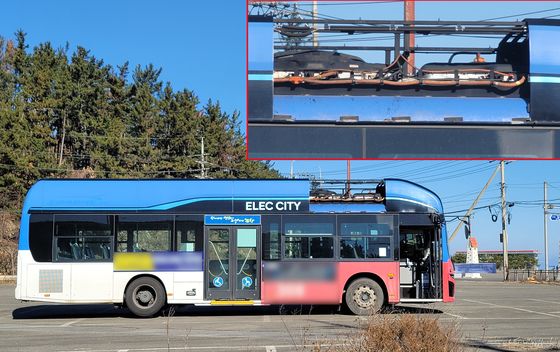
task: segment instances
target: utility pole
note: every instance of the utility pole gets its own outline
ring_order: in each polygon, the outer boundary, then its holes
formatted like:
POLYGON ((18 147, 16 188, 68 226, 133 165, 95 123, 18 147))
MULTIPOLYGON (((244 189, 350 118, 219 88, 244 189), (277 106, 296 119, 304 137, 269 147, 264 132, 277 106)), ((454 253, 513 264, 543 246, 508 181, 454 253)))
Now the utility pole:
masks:
POLYGON ((547 190, 548 186, 546 181, 544 181, 544 236, 544 263, 545 275, 545 279, 548 280, 548 275, 546 271, 546 269, 547 271, 549 266, 548 257, 548 209, 547 190))
POLYGON ((62 109, 62 133, 60 145, 59 156, 58 162, 58 166, 62 166, 64 147, 65 141, 66 127, 65 129, 66 123, 66 109, 62 109))
POLYGON ((455 229, 449 238, 449 242, 451 242, 455 237, 460 229, 462 225, 468 217, 470 220, 470 216, 474 208, 475 208, 479 201, 482 197, 494 178, 500 168, 499 164, 495 169, 485 185, 478 195, 477 197, 472 204, 455 229))
MULTIPOLYGON (((404 21, 415 21, 415 0, 404 0, 404 21)), ((404 34, 404 46, 405 50, 413 50, 415 43, 415 33, 411 32, 404 34)), ((406 71, 409 75, 413 73, 415 62, 414 53, 410 53, 409 58, 410 65, 406 65, 407 69, 406 71)))
POLYGON ((507 280, 509 263, 508 265, 508 241, 506 223, 506 204, 505 181, 505 161, 501 159, 500 163, 501 171, 501 197, 502 219, 502 234, 503 256, 503 278, 505 282, 507 280))
MULTIPOLYGON (((317 47, 318 45, 318 32, 317 34, 318 25, 319 24, 315 23, 313 25, 314 30, 313 31, 313 47, 317 47)), ((312 11, 312 16, 313 20, 316 20, 317 19, 318 11, 318 7, 317 0, 313 0, 312 11)))
POLYGON ((347 181, 346 192, 346 196, 350 196, 350 192, 351 190, 350 186, 351 176, 351 161, 349 160, 347 160, 347 181))

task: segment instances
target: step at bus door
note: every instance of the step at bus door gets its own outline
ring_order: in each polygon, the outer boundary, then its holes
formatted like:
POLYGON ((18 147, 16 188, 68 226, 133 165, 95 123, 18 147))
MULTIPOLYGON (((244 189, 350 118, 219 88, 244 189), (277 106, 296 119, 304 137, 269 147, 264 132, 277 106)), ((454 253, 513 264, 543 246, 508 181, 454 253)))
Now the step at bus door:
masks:
POLYGON ((205 233, 205 297, 209 300, 255 300, 260 298, 260 226, 206 226, 205 233))

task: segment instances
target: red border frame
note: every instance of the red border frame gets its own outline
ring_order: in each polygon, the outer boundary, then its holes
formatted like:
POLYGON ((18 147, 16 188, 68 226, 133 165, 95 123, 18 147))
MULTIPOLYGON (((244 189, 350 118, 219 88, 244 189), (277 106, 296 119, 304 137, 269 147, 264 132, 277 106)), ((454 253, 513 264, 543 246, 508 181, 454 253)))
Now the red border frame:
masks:
MULTIPOLYGON (((262 161, 277 160, 281 161, 288 160, 308 160, 323 161, 336 160, 340 161, 349 160, 363 161, 402 160, 423 160, 427 161, 436 160, 482 160, 486 161, 491 160, 501 160, 504 158, 270 158, 249 158, 249 135, 248 112, 248 36, 248 13, 247 9, 250 3, 257 2, 262 2, 262 0, 246 0, 245 19, 246 30, 245 43, 246 66, 245 69, 246 90, 245 99, 245 130, 246 160, 262 161)), ((477 2, 481 1, 492 2, 511 2, 509 1, 534 3, 539 2, 543 3, 550 2, 560 2, 559 0, 475 0, 415 0, 413 1, 450 2, 477 2)), ((560 158, 507 158, 507 160, 518 160, 522 161, 541 160, 560 160, 560 158)), ((373 0, 316 0, 319 2, 370 2, 373 0)), ((310 2, 310 0, 272 0, 268 2, 310 2)), ((396 0, 393 2, 403 2, 406 0, 396 0)))

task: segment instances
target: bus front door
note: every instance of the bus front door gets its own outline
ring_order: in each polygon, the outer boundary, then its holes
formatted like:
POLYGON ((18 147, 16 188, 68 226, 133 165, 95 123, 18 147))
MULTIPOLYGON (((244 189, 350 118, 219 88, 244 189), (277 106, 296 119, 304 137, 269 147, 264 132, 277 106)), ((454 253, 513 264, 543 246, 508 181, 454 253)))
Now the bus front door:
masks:
POLYGON ((207 226, 205 230, 205 297, 209 300, 255 300, 260 298, 260 227, 256 226, 207 226))

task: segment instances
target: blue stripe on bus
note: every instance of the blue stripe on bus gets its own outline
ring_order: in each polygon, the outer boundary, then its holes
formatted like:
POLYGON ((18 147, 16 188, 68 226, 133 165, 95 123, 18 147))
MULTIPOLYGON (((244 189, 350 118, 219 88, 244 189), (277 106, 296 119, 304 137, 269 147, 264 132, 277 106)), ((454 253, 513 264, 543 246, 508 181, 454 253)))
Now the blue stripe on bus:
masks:
POLYGON ((560 77, 542 76, 538 76, 532 75, 529 80, 532 83, 547 83, 560 84, 560 77))
POLYGON ((271 74, 248 74, 248 80, 255 81, 272 81, 273 77, 273 75, 271 74))
POLYGON ((74 210, 78 211, 91 210, 116 210, 114 211, 123 210, 131 211, 140 210, 169 210, 181 206, 206 201, 263 201, 286 200, 291 200, 306 201, 310 198, 286 197, 262 198, 261 197, 239 198, 223 197, 221 198, 209 197, 197 198, 188 199, 146 207, 33 207, 28 210, 33 211, 63 210, 74 210))

